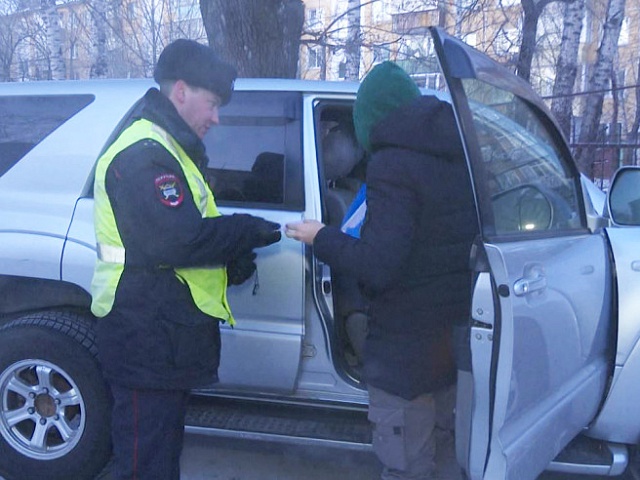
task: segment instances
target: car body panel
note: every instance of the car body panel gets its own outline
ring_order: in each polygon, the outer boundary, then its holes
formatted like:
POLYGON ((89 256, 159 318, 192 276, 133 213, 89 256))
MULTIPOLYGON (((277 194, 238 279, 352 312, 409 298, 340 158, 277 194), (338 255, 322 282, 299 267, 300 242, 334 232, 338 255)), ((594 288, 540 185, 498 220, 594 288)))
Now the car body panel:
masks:
MULTIPOLYGON (((609 371, 609 365, 603 352, 606 348, 606 336, 599 330, 608 318, 609 306, 602 294, 609 279, 603 238, 597 235, 566 239, 545 239, 529 242, 526 249, 522 243, 486 245, 492 275, 497 285, 509 285, 513 293, 506 298, 501 296, 499 309, 501 314, 491 432, 489 460, 485 472, 475 478, 535 478, 545 467, 596 415, 609 371), (546 286, 526 293, 515 293, 517 282, 533 273, 543 278, 546 286)), ((474 372, 489 365, 474 362, 474 372)))

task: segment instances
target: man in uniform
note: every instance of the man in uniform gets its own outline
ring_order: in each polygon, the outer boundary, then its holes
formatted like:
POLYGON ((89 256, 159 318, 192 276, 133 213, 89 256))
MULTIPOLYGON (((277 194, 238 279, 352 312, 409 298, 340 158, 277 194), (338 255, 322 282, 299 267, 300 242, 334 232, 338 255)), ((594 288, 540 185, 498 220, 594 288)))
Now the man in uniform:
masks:
POLYGON ((100 361, 113 394, 112 436, 114 449, 114 478, 127 479, 180 480, 179 462, 183 441, 185 408, 189 390, 216 381, 220 355, 220 322, 235 323, 226 298, 227 283, 242 283, 255 271, 255 250, 280 240, 279 225, 251 215, 220 215, 212 193, 203 176, 207 161, 203 138, 211 126, 217 124, 219 107, 229 102, 236 76, 235 69, 218 58, 210 48, 189 40, 177 40, 166 47, 159 58, 154 76, 161 89, 151 88, 136 104, 113 136, 114 140, 98 161, 95 178, 95 222, 98 256, 92 284, 92 311, 98 317, 97 334, 100 361))

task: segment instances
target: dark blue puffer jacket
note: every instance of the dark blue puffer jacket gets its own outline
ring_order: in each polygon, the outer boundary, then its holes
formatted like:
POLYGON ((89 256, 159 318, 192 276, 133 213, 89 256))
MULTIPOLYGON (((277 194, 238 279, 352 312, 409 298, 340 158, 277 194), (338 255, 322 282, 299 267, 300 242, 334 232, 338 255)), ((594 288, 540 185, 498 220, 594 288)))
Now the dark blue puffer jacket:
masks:
POLYGON ((408 400, 454 382, 455 371, 451 341, 451 325, 465 322, 470 313, 470 286, 469 255, 478 227, 471 185, 459 137, 450 105, 433 97, 420 97, 409 104, 399 107, 372 127, 370 134, 372 156, 367 168, 367 213, 360 240, 341 234, 338 228, 324 227, 317 235, 314 244, 315 254, 339 273, 355 276, 370 301, 369 333, 365 343, 364 372, 367 383, 408 400))

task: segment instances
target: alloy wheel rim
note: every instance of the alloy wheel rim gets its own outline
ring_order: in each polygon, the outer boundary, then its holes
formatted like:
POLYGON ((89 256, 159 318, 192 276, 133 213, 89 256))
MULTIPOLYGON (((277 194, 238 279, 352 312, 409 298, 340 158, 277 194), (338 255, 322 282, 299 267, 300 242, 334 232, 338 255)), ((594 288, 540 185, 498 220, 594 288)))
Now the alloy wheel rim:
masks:
POLYGON ((50 362, 38 359, 30 359, 17 362, 6 368, 0 375, 1 408, 0 413, 0 433, 8 444, 27 457, 40 460, 51 460, 68 454, 78 443, 84 430, 86 416, 85 403, 80 391, 70 375, 65 370, 50 362))

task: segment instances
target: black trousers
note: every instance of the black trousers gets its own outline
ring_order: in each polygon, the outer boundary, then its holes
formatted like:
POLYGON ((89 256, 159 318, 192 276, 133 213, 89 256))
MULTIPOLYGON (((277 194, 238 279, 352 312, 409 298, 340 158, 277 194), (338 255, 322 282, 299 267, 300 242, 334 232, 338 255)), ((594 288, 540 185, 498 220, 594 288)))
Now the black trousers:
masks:
POLYGON ((113 479, 118 480, 180 480, 180 458, 182 451, 184 435, 184 420, 189 391, 179 390, 155 390, 133 389, 111 384, 111 388, 114 400, 112 415, 112 438, 114 454, 113 479))

